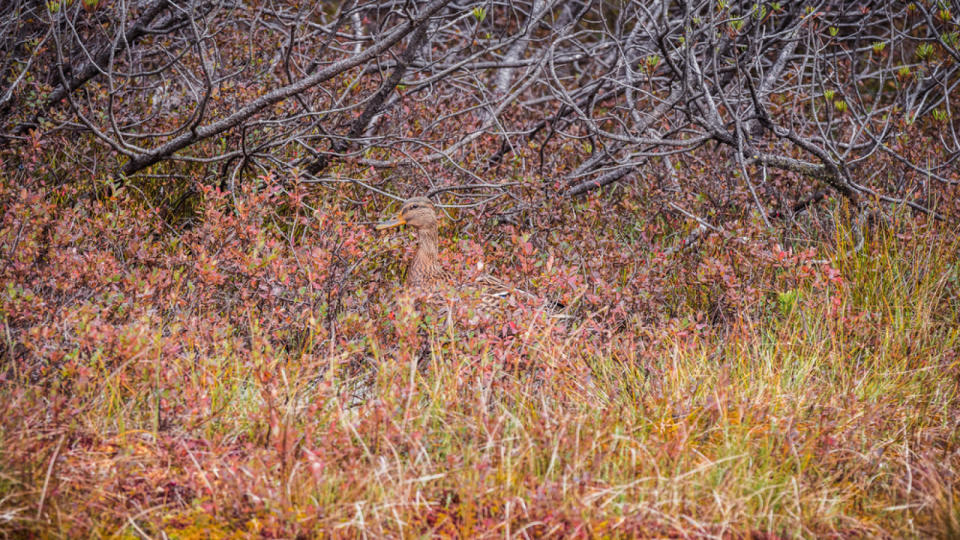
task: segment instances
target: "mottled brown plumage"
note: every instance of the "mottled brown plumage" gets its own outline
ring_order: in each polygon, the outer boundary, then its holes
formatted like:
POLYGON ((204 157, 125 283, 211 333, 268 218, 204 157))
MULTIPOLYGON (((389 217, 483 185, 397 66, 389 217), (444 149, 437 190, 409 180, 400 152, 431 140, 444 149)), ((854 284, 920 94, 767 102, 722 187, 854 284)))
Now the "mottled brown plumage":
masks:
MULTIPOLYGON (((482 303, 490 305, 499 305, 507 295, 516 294, 541 301, 536 295, 509 285, 498 279, 487 274, 479 275, 469 284, 453 283, 451 277, 441 266, 438 259, 438 243, 437 214, 433 203, 425 197, 415 197, 406 201, 395 218, 377 225, 378 230, 407 225, 415 227, 418 237, 418 248, 408 268, 405 283, 406 290, 428 293, 432 298, 440 285, 452 285, 461 291, 478 287, 482 303)), ((554 312, 555 302, 551 307, 543 306, 557 318, 567 318, 568 316, 554 312)), ((442 304, 446 304, 450 299, 436 298, 442 304)), ((447 309, 446 318, 451 313, 447 309)))
MULTIPOLYGON (((414 311, 420 314, 430 313, 437 332, 455 334, 455 318, 470 316, 463 323, 476 330, 477 324, 488 325, 495 319, 488 318, 485 323, 480 314, 506 316, 505 309, 517 308, 516 298, 510 295, 520 295, 542 302, 540 298, 528 292, 509 286, 498 279, 485 274, 472 279, 470 284, 453 283, 451 278, 442 268, 438 259, 438 229, 437 214, 434 206, 428 198, 416 197, 406 201, 395 218, 378 224, 378 230, 407 225, 416 228, 418 239, 418 248, 407 270, 403 297, 410 299, 409 293, 415 298, 414 311), (472 290, 477 294, 467 293, 466 300, 473 307, 465 308, 463 293, 472 290)), ((417 334, 420 344, 417 363, 424 369, 431 355, 431 342, 426 326, 421 326, 417 334)), ((501 335, 512 335, 518 331, 511 320, 510 325, 503 325, 500 330, 501 335)), ((551 314, 551 318, 569 318, 566 314, 551 314)), ((552 306, 543 305, 542 309, 553 313, 552 306)))
POLYGON ((418 239, 418 249, 408 268, 405 280, 405 286, 409 289, 418 289, 429 288, 446 281, 447 277, 438 260, 438 219, 433 203, 425 197, 414 197, 404 203, 396 218, 379 224, 376 229, 380 230, 405 225, 416 228, 418 239))

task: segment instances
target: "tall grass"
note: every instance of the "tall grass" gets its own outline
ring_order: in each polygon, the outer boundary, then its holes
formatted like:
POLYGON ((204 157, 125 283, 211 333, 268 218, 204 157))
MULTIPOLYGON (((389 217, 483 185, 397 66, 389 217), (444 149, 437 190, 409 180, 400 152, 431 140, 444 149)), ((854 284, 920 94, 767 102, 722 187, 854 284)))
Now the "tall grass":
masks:
MULTIPOLYGON (((781 279, 768 268, 759 304, 719 323, 656 319, 612 327, 585 311, 575 324, 560 323, 530 306, 504 308, 494 317, 516 323, 515 329, 471 327, 465 315, 450 328, 431 324, 407 304, 340 315, 339 332, 350 335, 331 347, 327 321, 308 318, 298 336, 277 338, 255 309, 230 316, 216 304, 193 304, 176 318, 165 318, 149 306, 126 320, 115 314, 124 301, 106 296, 71 308, 56 330, 65 337, 100 331, 112 316, 121 321, 109 338, 67 350, 75 370, 38 384, 26 373, 11 373, 0 389, 0 528, 51 536, 233 537, 239 534, 273 536, 588 536, 627 537, 635 535, 950 536, 960 533, 960 414, 959 240, 945 229, 900 225, 870 237, 861 252, 854 252, 840 230, 835 247, 799 279, 781 279)), ((708 306, 712 292, 692 280, 677 280, 673 298, 708 306)), ((172 288, 186 296, 194 285, 185 281, 172 288)), ((14 293, 7 291, 5 313, 11 313, 14 293)))

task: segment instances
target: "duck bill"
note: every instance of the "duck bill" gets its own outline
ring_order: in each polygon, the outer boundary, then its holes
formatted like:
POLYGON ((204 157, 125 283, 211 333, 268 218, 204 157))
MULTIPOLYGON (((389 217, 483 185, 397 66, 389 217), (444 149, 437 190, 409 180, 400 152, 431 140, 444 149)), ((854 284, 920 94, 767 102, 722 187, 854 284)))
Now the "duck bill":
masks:
POLYGON ((382 230, 397 227, 405 224, 406 222, 402 217, 398 216, 397 218, 380 223, 376 226, 376 230, 382 230))

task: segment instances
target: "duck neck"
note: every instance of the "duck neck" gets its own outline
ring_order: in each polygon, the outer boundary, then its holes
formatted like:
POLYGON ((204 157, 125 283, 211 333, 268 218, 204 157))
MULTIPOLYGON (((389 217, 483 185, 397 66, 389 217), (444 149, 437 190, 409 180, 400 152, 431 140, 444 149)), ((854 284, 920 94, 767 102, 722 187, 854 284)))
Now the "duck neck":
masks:
POLYGON ((438 257, 438 232, 436 226, 432 227, 425 227, 418 230, 418 250, 416 254, 416 258, 423 263, 430 263, 430 266, 435 265, 438 257))
POLYGON ((438 252, 438 232, 436 226, 431 227, 422 227, 417 230, 418 240, 418 249, 409 267, 407 281, 410 284, 421 284, 431 281, 439 273, 438 252))

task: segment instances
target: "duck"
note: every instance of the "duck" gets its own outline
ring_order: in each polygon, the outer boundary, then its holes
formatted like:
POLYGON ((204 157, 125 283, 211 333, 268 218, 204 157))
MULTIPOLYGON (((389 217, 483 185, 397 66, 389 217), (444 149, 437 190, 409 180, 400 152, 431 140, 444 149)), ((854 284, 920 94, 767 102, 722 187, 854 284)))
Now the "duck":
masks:
MULTIPOLYGON (((455 282, 439 261, 438 243, 439 239, 438 227, 439 223, 436 207, 430 199, 420 196, 405 200, 394 217, 376 225, 376 230, 385 230, 403 226, 413 227, 416 232, 418 247, 408 266, 402 290, 393 302, 395 308, 416 298, 412 305, 413 312, 422 315, 426 310, 433 315, 431 319, 434 323, 419 327, 417 338, 420 344, 417 365, 420 370, 426 369, 435 344, 429 335, 435 333, 446 333, 452 338, 456 333, 454 319, 459 318, 455 314, 463 305, 458 299, 469 297, 475 298, 477 311, 471 321, 463 321, 469 326, 489 324, 507 309, 514 309, 519 296, 540 306, 537 310, 542 310, 552 319, 571 319, 571 315, 557 311, 564 306, 555 302, 549 302, 531 293, 510 285, 487 273, 477 276, 466 283, 455 282)), ((504 338, 519 332, 512 322, 501 322, 492 324, 504 338)))
POLYGON ((429 290, 443 283, 451 281, 449 275, 442 267, 439 261, 438 242, 438 217, 434 204, 427 197, 414 197, 405 201, 394 218, 380 223, 375 227, 378 231, 403 226, 409 226, 415 229, 418 240, 418 248, 408 267, 404 283, 404 287, 409 290, 429 290))
MULTIPOLYGON (((506 283, 498 278, 486 273, 476 277, 472 283, 454 283, 450 275, 439 262, 438 239, 438 215, 434 203, 427 197, 417 196, 404 201, 400 209, 393 218, 379 223, 375 229, 382 230, 403 226, 415 228, 418 244, 417 250, 408 267, 403 287, 410 292, 434 293, 444 285, 451 285, 459 289, 480 289, 482 297, 488 301, 495 301, 511 294, 515 294, 539 301, 544 301, 534 294, 506 283)), ((548 309, 556 318, 570 318, 565 314, 556 313, 556 308, 564 308, 562 304, 553 301, 548 309)))

